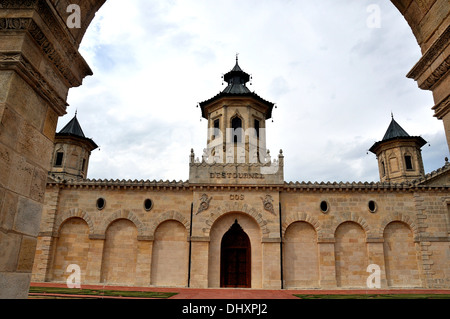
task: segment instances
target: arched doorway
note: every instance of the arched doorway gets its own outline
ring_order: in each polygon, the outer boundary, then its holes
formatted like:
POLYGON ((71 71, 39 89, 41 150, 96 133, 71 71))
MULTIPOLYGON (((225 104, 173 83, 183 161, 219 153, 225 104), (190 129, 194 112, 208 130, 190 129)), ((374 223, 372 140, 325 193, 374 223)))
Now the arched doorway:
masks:
POLYGON ((220 283, 221 287, 232 287, 251 288, 251 249, 250 240, 247 234, 243 230, 236 220, 230 228, 224 235, 221 242, 221 256, 220 283))

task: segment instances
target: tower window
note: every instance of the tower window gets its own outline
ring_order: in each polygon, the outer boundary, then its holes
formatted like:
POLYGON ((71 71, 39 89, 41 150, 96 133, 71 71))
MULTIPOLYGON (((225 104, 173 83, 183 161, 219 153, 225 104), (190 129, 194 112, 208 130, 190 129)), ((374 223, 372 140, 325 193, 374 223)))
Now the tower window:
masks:
POLYGON ((256 131, 256 135, 258 139, 259 137, 260 121, 256 119, 254 121, 254 127, 256 131))
POLYGON ((385 176, 386 174, 385 164, 383 160, 381 163, 382 176, 385 176))
POLYGON ((232 119, 232 123, 233 135, 233 139, 234 143, 241 143, 242 141, 242 120, 238 117, 236 117, 232 119))
POLYGON ((57 152, 56 155, 56 157, 54 166, 62 166, 62 165, 64 154, 63 152, 57 152))
POLYGON ((86 159, 84 159, 83 158, 82 163, 81 171, 84 172, 86 164, 86 159))
POLYGON ((413 169, 412 160, 411 156, 410 155, 406 155, 404 156, 405 162, 406 170, 411 170, 413 169))
POLYGON ((213 124, 214 126, 213 138, 217 138, 215 137, 219 136, 220 130, 219 132, 220 128, 220 123, 219 119, 215 119, 213 124))

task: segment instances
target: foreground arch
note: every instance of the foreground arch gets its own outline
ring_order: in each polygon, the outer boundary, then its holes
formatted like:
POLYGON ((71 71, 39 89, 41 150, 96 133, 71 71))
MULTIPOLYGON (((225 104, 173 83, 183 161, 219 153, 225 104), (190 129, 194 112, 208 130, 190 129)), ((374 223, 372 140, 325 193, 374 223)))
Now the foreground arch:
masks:
MULTIPOLYGON (((35 251, 43 202, 43 197, 55 131, 58 117, 66 113, 68 89, 81 85, 84 78, 93 73, 78 50, 86 30, 105 0, 82 1, 33 0, 23 1, 2 1, 0 12, 0 104, 0 137, 0 194, 10 199, 3 204, 3 211, 8 212, 15 223, 5 223, 1 225, 0 251, 9 250, 9 256, 0 260, 0 284, 7 289, 0 290, 0 298, 26 298, 32 270, 31 258, 18 258, 21 251, 35 251), (80 28, 67 28, 66 21, 69 15, 67 8, 69 4, 80 5, 80 28), (20 260, 12 268, 10 260, 20 260), (19 178, 15 175, 18 171, 22 172, 19 178)), ((434 109, 436 117, 443 120, 448 142, 450 146, 450 86, 449 82, 450 54, 446 49, 450 41, 449 14, 450 3, 446 0, 425 1, 413 0, 391 0, 403 15, 410 26, 423 53, 422 57, 407 76, 417 81, 419 87, 433 92, 435 103, 434 109)))

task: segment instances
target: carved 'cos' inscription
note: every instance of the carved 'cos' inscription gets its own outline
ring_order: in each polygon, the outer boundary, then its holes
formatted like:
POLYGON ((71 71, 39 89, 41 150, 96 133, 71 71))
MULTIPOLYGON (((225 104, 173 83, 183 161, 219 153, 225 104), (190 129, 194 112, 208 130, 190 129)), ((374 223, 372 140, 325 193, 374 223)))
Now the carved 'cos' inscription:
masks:
POLYGON ((236 201, 240 200, 244 200, 245 198, 244 194, 230 194, 230 200, 234 200, 236 201))

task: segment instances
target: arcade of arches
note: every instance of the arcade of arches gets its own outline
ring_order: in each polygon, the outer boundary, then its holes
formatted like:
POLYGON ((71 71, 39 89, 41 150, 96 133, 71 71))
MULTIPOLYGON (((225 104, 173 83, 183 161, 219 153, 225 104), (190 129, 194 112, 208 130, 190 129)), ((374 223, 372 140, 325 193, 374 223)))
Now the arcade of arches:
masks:
MULTIPOLYGON (((72 183, 46 182, 54 154, 55 131, 58 118, 66 113, 68 89, 79 86, 92 71, 78 51, 79 45, 89 24, 105 0, 0 0, 0 298, 26 298, 33 271, 33 280, 63 280, 66 264, 75 262, 83 269, 83 281, 151 285, 204 287, 236 284, 262 288, 359 286, 367 274, 367 263, 380 265, 382 286, 449 287, 448 253, 449 249, 449 224, 448 203, 450 199, 447 166, 413 186, 377 184, 316 185, 283 183, 282 172, 269 178, 242 183, 226 179, 208 185, 203 182, 212 172, 202 175, 202 163, 190 162, 190 181, 181 183, 159 182, 152 183, 120 182, 107 185, 87 180, 72 183), (81 6, 81 28, 68 28, 65 23, 69 3, 81 6), (235 220, 239 242, 226 239, 221 246, 225 234, 233 227, 235 220), (106 200, 105 209, 99 211, 94 204, 100 196, 106 200), (146 209, 142 203, 148 198, 152 200, 153 208, 146 209), (377 203, 375 211, 366 207, 369 201, 377 203), (231 277, 222 273, 228 268, 234 269, 231 277), (236 193, 244 198, 243 203, 235 200, 236 193), (325 212, 320 209, 322 201, 328 204, 325 212), (234 260, 224 264, 219 256, 234 260), (128 195, 126 205, 118 200, 128 195)), ((411 28, 423 55, 406 77, 416 81, 420 89, 433 91, 435 117, 442 122, 450 146, 449 78, 450 60, 450 3, 446 0, 392 0, 411 28)), ((239 108, 239 103, 254 103, 249 114, 244 108, 239 114, 248 119, 243 123, 253 123, 252 119, 267 119, 271 103, 252 97, 234 99, 231 108, 239 108)), ((204 113, 214 117, 226 96, 219 96, 202 105, 204 113)), ((235 176, 258 177, 250 165, 249 171, 235 176)), ((234 175, 224 165, 217 173, 234 175)), ((283 165, 281 153, 278 164, 283 165)))

